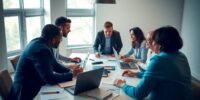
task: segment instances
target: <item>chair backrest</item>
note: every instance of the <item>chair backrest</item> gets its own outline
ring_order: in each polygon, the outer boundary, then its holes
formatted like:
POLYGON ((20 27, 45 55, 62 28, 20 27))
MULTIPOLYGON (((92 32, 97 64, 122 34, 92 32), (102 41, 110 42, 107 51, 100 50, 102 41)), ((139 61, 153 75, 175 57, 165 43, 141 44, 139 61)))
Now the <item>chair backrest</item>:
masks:
POLYGON ((8 97, 11 89, 12 84, 12 80, 9 73, 7 69, 4 69, 0 70, 0 95, 2 96, 3 100, 7 100, 8 97))
POLYGON ((14 69, 15 71, 16 69, 17 63, 20 57, 20 55, 18 55, 14 57, 10 60, 14 69))
POLYGON ((193 100, 200 100, 200 82, 198 80, 194 79, 192 79, 192 90, 193 96, 193 100))

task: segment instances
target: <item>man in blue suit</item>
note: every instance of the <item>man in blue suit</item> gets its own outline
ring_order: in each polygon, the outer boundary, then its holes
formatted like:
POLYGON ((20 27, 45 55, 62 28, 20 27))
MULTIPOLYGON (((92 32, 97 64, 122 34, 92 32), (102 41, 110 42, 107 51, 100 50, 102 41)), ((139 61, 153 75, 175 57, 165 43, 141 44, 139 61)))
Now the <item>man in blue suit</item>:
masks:
POLYGON ((120 52, 123 45, 121 40, 120 33, 118 31, 114 30, 113 29, 113 24, 110 22, 108 21, 104 23, 104 30, 98 32, 98 34, 97 34, 95 42, 93 48, 94 46, 94 50, 96 54, 96 57, 100 57, 100 54, 110 55, 114 56, 114 54, 112 48, 113 46, 118 53, 120 52))
POLYGON ((22 54, 17 65, 14 81, 9 98, 11 100, 32 100, 37 94, 42 86, 46 84, 52 84, 50 85, 56 84, 61 82, 70 81, 72 80, 73 76, 75 76, 81 72, 82 72, 82 69, 80 68, 75 69, 71 71, 70 69, 64 67, 57 62, 54 56, 52 48, 57 48, 62 39, 62 35, 59 28, 51 24, 48 24, 43 28, 41 37, 34 39, 27 45, 22 54))

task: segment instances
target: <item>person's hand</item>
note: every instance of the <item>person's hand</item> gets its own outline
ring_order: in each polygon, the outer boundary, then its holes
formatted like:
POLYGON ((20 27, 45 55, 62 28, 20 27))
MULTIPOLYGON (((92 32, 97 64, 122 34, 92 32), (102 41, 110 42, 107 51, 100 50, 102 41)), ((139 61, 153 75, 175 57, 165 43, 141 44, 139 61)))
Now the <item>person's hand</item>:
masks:
POLYGON ((131 57, 122 59, 122 61, 127 62, 128 63, 133 62, 133 58, 129 58, 131 57))
POLYGON ((113 55, 112 53, 111 57, 115 57, 114 53, 113 55))
POLYGON ((100 55, 101 54, 97 53, 94 55, 98 58, 100 58, 100 55))
POLYGON ((81 62, 81 58, 77 57, 73 58, 72 57, 71 62, 81 62))
POLYGON ((120 88, 124 87, 122 86, 127 82, 125 80, 117 79, 114 81, 114 85, 120 88))
POLYGON ((79 74, 83 72, 83 68, 79 67, 77 68, 76 68, 72 70, 73 74, 73 77, 75 77, 79 74))
POLYGON ((70 64, 69 66, 68 64, 68 69, 69 67, 72 71, 73 70, 80 67, 80 65, 74 64, 70 64))
POLYGON ((140 65, 145 64, 141 61, 138 61, 137 64, 140 65))
POLYGON ((120 55, 120 59, 122 59, 126 58, 125 55, 120 55))
POLYGON ((125 70, 122 74, 122 76, 124 76, 135 77, 137 74, 137 72, 134 72, 129 70, 125 70))

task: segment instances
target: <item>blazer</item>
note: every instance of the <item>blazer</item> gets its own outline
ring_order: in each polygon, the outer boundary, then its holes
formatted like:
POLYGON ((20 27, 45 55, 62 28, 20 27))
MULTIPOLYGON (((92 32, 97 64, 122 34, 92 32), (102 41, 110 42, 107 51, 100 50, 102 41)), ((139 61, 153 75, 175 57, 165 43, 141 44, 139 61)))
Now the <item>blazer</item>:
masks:
POLYGON ((64 67, 57 62, 53 54, 53 52, 52 48, 49 47, 47 41, 43 38, 40 37, 33 40, 28 44, 24 50, 24 51, 20 57, 19 62, 18 62, 14 78, 14 81, 11 90, 10 96, 10 100, 32 100, 37 94, 42 86, 46 84, 56 84, 58 83, 72 80, 73 75, 69 69, 64 67))
POLYGON ((151 59, 146 71, 145 71, 143 76, 138 85, 135 87, 128 85, 127 84, 123 85, 123 91, 128 94, 128 95, 138 99, 141 100, 148 96, 149 94, 150 100, 192 100, 191 81, 191 74, 189 65, 186 56, 182 53, 178 51, 170 53, 162 52, 158 55, 156 55, 151 59))
MULTIPOLYGON (((105 35, 103 30, 99 32, 98 32, 95 42, 93 48, 94 46, 94 51, 96 52, 100 52, 98 51, 101 50, 99 51, 103 53, 101 54, 104 54, 105 42, 105 35)), ((114 30, 113 31, 111 37, 111 49, 113 46, 118 53, 119 55, 119 51, 120 52, 123 45, 121 40, 120 33, 118 31, 114 30)), ((111 55, 112 54, 114 53, 112 49, 111 55)))

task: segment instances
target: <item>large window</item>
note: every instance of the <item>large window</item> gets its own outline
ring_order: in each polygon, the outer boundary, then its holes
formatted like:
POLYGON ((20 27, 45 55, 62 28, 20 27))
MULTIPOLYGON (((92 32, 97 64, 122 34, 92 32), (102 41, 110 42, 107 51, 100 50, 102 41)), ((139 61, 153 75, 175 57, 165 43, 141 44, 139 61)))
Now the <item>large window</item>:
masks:
POLYGON ((44 20, 43 22, 44 16, 44 11, 43 4, 43 0, 3 0, 4 15, 5 27, 6 41, 8 56, 16 54, 22 51, 26 45, 28 43, 34 38, 40 36, 41 30, 41 28, 44 24, 44 20))
POLYGON ((89 46, 91 46, 93 44, 94 36, 94 16, 95 18, 94 9, 94 0, 66 0, 67 5, 66 6, 67 10, 66 11, 68 19, 69 17, 72 21, 71 26, 71 31, 68 36, 68 46, 71 47, 89 46))

